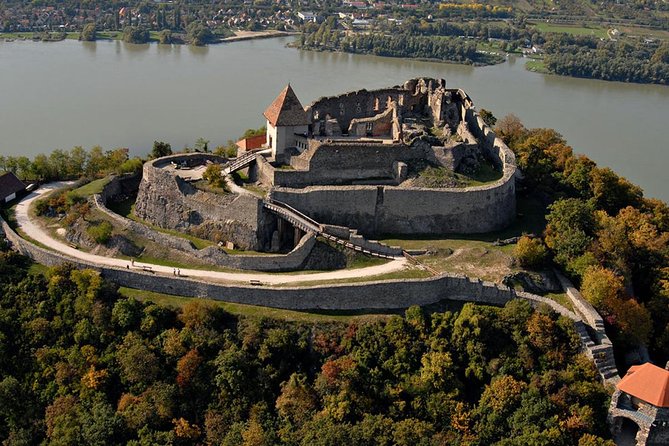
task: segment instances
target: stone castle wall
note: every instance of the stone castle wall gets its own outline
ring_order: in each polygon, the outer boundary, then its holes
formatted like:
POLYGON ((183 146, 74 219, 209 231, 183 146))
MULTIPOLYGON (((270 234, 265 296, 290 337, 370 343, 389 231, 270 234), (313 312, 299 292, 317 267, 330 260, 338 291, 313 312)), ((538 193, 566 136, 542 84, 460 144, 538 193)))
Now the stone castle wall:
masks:
POLYGON ((393 167, 396 162, 406 162, 434 157, 431 147, 427 143, 423 144, 418 143, 414 148, 401 143, 387 143, 367 141, 354 141, 350 142, 340 141, 333 142, 326 141, 319 144, 312 144, 312 147, 300 156, 291 158, 291 164, 296 170, 286 170, 276 169, 274 173, 274 184, 283 187, 299 188, 315 185, 355 184, 355 182, 376 179, 393 179, 393 167), (306 164, 306 170, 300 169, 306 164))
POLYGON ((127 195, 136 191, 141 175, 114 177, 99 194, 94 195, 92 200, 97 209, 104 213, 121 227, 161 245, 214 265, 244 270, 252 270, 273 272, 297 270, 302 266, 311 252, 316 242, 316 236, 312 234, 305 235, 291 252, 284 254, 243 255, 231 255, 216 246, 210 246, 199 250, 187 239, 157 231, 136 221, 124 217, 108 209, 106 204, 109 200, 122 194, 127 195))
POLYGON ((410 92, 405 90, 398 86, 398 87, 389 88, 371 91, 365 90, 361 90, 331 97, 322 97, 317 100, 307 108, 307 112, 310 116, 312 122, 326 119, 329 116, 337 120, 340 126, 342 132, 347 132, 352 119, 366 118, 382 112, 386 109, 389 100, 402 104, 409 102, 411 98, 410 92))
POLYGON ((121 198, 128 197, 134 195, 137 191, 142 178, 142 170, 136 173, 119 175, 114 176, 104 187, 100 194, 99 194, 104 203, 121 198))
POLYGON ((527 299, 533 306, 546 305, 560 314, 573 320, 584 351, 597 365, 595 345, 590 338, 580 317, 551 299, 524 292, 518 292, 508 287, 463 276, 445 274, 425 279, 403 279, 391 281, 355 283, 351 284, 277 288, 258 286, 230 285, 179 277, 158 275, 133 269, 125 269, 96 265, 66 256, 37 246, 21 238, 0 217, 0 228, 14 249, 43 265, 54 266, 68 262, 80 268, 96 269, 106 279, 126 287, 187 297, 205 298, 245 304, 297 310, 345 310, 406 308, 413 305, 427 305, 444 300, 465 301, 499 306, 515 298, 527 299))
POLYGON ((534 305, 546 304, 561 314, 578 321, 577 316, 550 299, 524 293, 519 293, 507 287, 459 275, 446 274, 425 279, 404 279, 388 281, 338 284, 304 287, 273 287, 224 284, 146 272, 139 270, 97 265, 39 247, 19 237, 4 220, 0 220, 0 225, 14 249, 42 264, 48 266, 70 263, 82 268, 89 268, 99 271, 103 277, 121 286, 187 297, 206 298, 244 304, 299 310, 321 309, 326 310, 348 310, 404 308, 414 305, 426 305, 446 299, 497 305, 503 305, 510 300, 517 297, 528 299, 534 305))
POLYGON ((244 249, 257 250, 268 247, 271 236, 268 229, 268 219, 274 218, 263 211, 261 199, 249 194, 235 194, 219 195, 198 190, 168 170, 163 168, 171 162, 187 162, 191 165, 203 164, 207 161, 222 163, 225 159, 212 154, 195 153, 169 156, 145 163, 143 169, 143 174, 134 211, 140 218, 162 228, 185 230, 192 230, 201 225, 206 228, 205 232, 217 231, 227 240, 244 249))
MULTIPOLYGON (((489 158, 503 170, 503 177, 495 182, 477 187, 435 189, 386 186, 315 186, 298 189, 289 187, 274 187, 272 198, 286 203, 320 222, 351 227, 366 235, 379 234, 419 234, 482 233, 503 229, 514 220, 516 213, 515 182, 516 166, 514 154, 483 121, 464 92, 460 92, 463 104, 463 115, 470 131, 479 141, 489 158)), ((276 169, 274 179, 278 185, 295 173, 290 171, 280 172, 276 169)), ((376 146, 372 143, 371 150, 376 150, 376 146)), ((347 151, 354 157, 354 150, 347 151)))

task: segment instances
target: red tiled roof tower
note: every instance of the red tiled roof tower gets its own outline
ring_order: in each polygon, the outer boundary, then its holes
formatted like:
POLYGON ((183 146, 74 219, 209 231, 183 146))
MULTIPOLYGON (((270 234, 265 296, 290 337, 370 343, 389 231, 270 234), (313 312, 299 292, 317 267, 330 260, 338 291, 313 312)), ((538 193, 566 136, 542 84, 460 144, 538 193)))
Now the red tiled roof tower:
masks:
POLYGON ((272 126, 299 126, 308 124, 308 117, 302 105, 289 84, 282 91, 269 107, 265 110, 264 115, 272 126))

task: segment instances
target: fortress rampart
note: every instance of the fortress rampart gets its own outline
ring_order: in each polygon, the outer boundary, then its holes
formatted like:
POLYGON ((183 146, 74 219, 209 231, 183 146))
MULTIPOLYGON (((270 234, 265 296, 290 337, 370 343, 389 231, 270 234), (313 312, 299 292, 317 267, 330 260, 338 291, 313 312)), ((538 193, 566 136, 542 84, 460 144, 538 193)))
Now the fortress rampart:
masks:
POLYGON ((103 277, 122 286, 180 296, 206 298, 245 304, 297 310, 346 310, 406 308, 413 305, 428 305, 445 299, 467 301, 493 305, 502 305, 516 297, 526 298, 534 305, 546 304, 559 313, 576 321, 578 316, 548 298, 518 292, 508 287, 463 276, 445 274, 425 279, 405 279, 347 284, 334 284, 304 287, 274 287, 225 284, 187 278, 155 274, 133 269, 118 268, 85 262, 35 245, 17 235, 4 220, 0 220, 1 227, 14 249, 43 265, 52 266, 69 263, 81 268, 89 268, 99 271, 103 277))
MULTIPOLYGON (((460 90, 458 94, 462 99, 462 115, 470 132, 478 139, 481 148, 495 165, 503 171, 502 178, 492 183, 476 187, 431 189, 394 186, 304 186, 305 180, 293 180, 303 172, 273 169, 269 165, 260 167, 260 177, 269 178, 273 175, 274 184, 283 185, 273 188, 272 198, 286 203, 318 221, 355 228, 364 234, 417 234, 482 233, 503 229, 514 220, 516 213, 515 185, 516 163, 514 154, 481 119, 467 95, 460 90)), ((387 154, 399 159, 424 156, 429 147, 422 151, 397 144, 368 143, 364 144, 342 143, 326 143, 318 147, 319 152, 322 148, 328 156, 311 155, 310 162, 324 163, 318 170, 310 166, 311 177, 305 176, 311 184, 326 181, 319 172, 331 172, 324 175, 338 175, 341 171, 341 178, 347 179, 356 175, 354 170, 336 169, 335 165, 353 166, 356 159, 362 169, 366 169, 368 164, 382 166, 386 173, 388 168, 381 159, 387 154)))
POLYGON ((211 246, 198 250, 189 240, 154 230, 147 226, 112 212, 106 205, 108 200, 120 194, 127 194, 137 188, 141 176, 134 175, 127 177, 115 177, 106 185, 100 193, 93 196, 93 202, 97 209, 104 213, 121 227, 129 230, 161 245, 214 265, 244 270, 251 270, 275 272, 282 271, 289 271, 299 269, 306 261, 316 242, 316 235, 307 233, 300 241, 293 250, 286 254, 238 255, 231 255, 216 246, 211 246))
POLYGON ((196 153, 173 155, 144 163, 142 181, 140 185, 135 210, 139 217, 153 224, 167 229, 194 230, 200 226, 205 233, 218 232, 223 239, 231 241, 243 249, 256 250, 267 248, 272 234, 267 232, 266 218, 274 218, 263 211, 261 199, 249 194, 236 194, 232 193, 224 195, 215 194, 198 190, 165 168, 171 163, 180 163, 185 162, 194 165, 203 164, 207 162, 224 163, 227 159, 211 154, 196 153))
POLYGON ((463 276, 445 274, 425 279, 407 279, 349 284, 278 288, 224 284, 179 277, 157 275, 137 270, 117 268, 89 263, 37 246, 21 237, 0 217, 0 229, 15 250, 46 266, 54 266, 69 262, 80 268, 88 268, 99 271, 102 277, 121 286, 186 297, 206 298, 244 304, 298 310, 343 310, 408 308, 413 305, 427 305, 444 300, 453 300, 500 306, 515 298, 527 299, 533 306, 546 305, 560 314, 573 320, 584 351, 595 363, 603 379, 614 379, 605 363, 598 359, 602 347, 592 340, 581 317, 550 299, 524 292, 518 292, 508 287, 463 276))

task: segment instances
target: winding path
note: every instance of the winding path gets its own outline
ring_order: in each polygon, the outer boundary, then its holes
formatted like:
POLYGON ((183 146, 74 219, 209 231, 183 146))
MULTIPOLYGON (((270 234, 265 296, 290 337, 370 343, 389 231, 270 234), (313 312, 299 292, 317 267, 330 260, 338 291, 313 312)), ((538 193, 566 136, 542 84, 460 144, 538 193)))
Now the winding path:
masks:
MULTIPOLYGON (((407 267, 407 260, 403 258, 397 258, 385 264, 356 269, 349 269, 318 273, 284 274, 273 274, 260 272, 246 273, 224 272, 182 268, 180 272, 182 276, 228 282, 242 282, 259 281, 265 284, 274 284, 306 282, 368 277, 399 271, 407 267)), ((54 238, 39 225, 30 219, 28 211, 31 203, 39 197, 69 184, 62 182, 48 183, 24 198, 16 206, 16 219, 19 227, 30 238, 52 249, 70 257, 101 265, 113 266, 123 268, 130 266, 127 260, 92 254, 73 248, 67 244, 54 238)), ((150 267, 152 272, 168 275, 174 275, 174 268, 155 264, 135 262, 133 267, 141 270, 143 266, 150 267)))

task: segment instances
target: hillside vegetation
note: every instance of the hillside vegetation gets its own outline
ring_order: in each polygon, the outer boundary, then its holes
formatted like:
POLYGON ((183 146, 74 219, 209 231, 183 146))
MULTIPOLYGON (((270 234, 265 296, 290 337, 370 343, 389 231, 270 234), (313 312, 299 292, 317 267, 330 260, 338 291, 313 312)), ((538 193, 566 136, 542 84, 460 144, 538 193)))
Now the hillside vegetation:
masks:
POLYGON ((461 311, 427 314, 415 306, 403 315, 340 323, 309 324, 230 315, 218 307, 195 300, 178 310, 124 298, 93 271, 75 270, 65 266, 48 270, 45 275, 30 272, 27 259, 6 249, 0 252, 0 438, 5 444, 253 445, 426 445, 449 444, 472 445, 608 445, 605 419, 608 396, 591 362, 579 353, 579 341, 571 321, 545 311, 533 311, 525 301, 512 301, 503 309, 466 304, 461 311))

